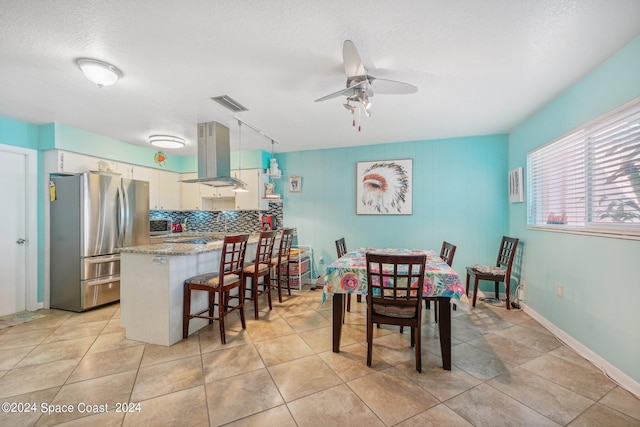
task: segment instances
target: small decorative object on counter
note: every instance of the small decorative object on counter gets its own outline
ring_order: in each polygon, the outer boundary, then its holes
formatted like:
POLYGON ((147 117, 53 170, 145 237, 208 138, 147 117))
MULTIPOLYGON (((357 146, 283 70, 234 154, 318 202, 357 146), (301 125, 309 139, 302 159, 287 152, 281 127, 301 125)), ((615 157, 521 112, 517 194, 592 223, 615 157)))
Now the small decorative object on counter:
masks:
POLYGON ((158 151, 154 156, 154 161, 161 166, 164 166, 166 161, 166 156, 164 152, 158 151))

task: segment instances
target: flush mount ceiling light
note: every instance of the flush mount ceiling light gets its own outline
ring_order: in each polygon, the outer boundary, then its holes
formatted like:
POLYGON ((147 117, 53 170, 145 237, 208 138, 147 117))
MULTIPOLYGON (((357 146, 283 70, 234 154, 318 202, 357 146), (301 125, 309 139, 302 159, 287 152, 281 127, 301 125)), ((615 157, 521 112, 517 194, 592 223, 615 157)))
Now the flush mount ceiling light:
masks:
POLYGON ((181 148, 185 146, 185 140, 179 137, 168 135, 150 135, 149 140, 150 144, 157 147, 173 149, 171 148, 181 148))
POLYGON ((103 61, 89 58, 78 58, 75 62, 87 79, 98 85, 100 87, 114 85, 124 74, 116 67, 103 61))

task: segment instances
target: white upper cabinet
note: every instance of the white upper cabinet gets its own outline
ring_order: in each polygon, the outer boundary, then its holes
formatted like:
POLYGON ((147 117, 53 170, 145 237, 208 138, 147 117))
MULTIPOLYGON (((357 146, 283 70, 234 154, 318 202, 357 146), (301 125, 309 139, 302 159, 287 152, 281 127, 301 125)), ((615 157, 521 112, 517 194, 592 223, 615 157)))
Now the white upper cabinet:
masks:
POLYGON ((180 181, 180 174, 173 172, 158 170, 158 203, 161 210, 181 210, 181 200, 180 193, 181 189, 179 179, 180 181))
MULTIPOLYGON (((202 206, 200 196, 200 184, 188 183, 179 183, 180 189, 181 210, 200 210, 202 206)), ((181 175, 181 180, 189 179, 193 179, 197 178, 197 173, 186 173, 181 175)))
POLYGON ((264 184, 268 182, 268 178, 261 169, 244 169, 240 171, 236 170, 232 171, 232 178, 240 179, 246 183, 249 191, 236 193, 235 200, 236 210, 268 210, 268 200, 264 200, 265 188, 264 184))
POLYGON ((180 199, 180 182, 179 184, 180 175, 177 173, 139 166, 133 166, 133 179, 147 181, 149 182, 149 198, 150 209, 155 210, 181 210, 180 199))

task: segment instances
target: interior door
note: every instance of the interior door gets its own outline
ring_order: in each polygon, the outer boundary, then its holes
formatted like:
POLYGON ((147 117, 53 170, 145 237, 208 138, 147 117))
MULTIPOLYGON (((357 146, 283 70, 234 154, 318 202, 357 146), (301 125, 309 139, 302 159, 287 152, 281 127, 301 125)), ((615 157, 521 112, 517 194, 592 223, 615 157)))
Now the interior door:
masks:
POLYGON ((3 227, 0 227, 0 270, 2 274, 2 280, 0 280, 0 316, 24 311, 26 306, 26 267, 27 245, 31 243, 27 241, 26 218, 27 193, 26 182, 26 156, 23 154, 0 150, 0 201, 2 199, 3 227))

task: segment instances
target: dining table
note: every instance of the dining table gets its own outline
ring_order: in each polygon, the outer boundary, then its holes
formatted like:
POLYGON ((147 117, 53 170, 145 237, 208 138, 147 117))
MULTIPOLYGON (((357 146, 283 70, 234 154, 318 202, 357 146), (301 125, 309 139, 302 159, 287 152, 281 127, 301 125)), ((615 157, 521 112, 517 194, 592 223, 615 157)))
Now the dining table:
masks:
POLYGON ((437 302, 439 315, 438 319, 440 343, 444 370, 451 370, 451 299, 461 310, 469 310, 469 305, 465 289, 459 276, 454 269, 441 259, 434 250, 386 248, 358 248, 347 253, 329 265, 325 271, 322 303, 326 302, 329 298, 333 298, 332 328, 333 338, 332 348, 337 354, 340 350, 340 344, 345 305, 345 295, 350 294, 367 295, 368 291, 366 260, 366 253, 372 253, 386 255, 426 255, 425 272, 423 291, 423 297, 437 302))

